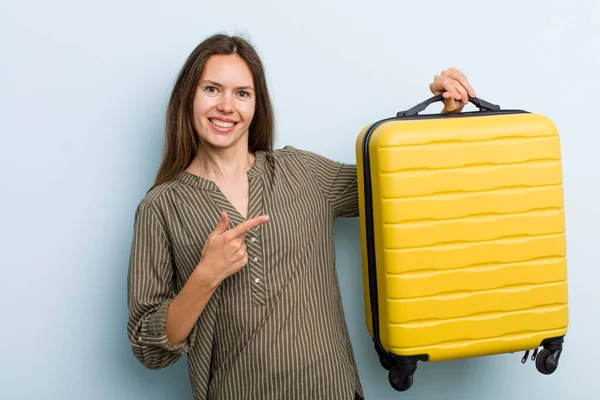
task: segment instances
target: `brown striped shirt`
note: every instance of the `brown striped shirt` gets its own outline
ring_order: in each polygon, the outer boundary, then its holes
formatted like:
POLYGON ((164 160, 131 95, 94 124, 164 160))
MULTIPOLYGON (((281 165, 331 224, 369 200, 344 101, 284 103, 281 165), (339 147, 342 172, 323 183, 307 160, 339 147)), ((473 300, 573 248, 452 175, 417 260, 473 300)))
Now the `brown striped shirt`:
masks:
POLYGON ((129 322, 128 332, 134 355, 148 368, 164 368, 186 354, 194 399, 261 399, 318 399, 351 400, 362 391, 344 316, 336 272, 332 221, 338 217, 358 216, 356 166, 335 162, 310 152, 287 147, 273 152, 257 152, 255 162, 248 174, 250 185, 248 219, 264 214, 270 215, 270 221, 248 232, 246 242, 250 261, 242 270, 224 281, 214 293, 185 342, 179 345, 169 345, 166 338, 167 308, 171 300, 182 287, 198 263, 205 241, 220 219, 221 209, 230 215, 230 228, 243 222, 243 218, 213 182, 183 171, 173 180, 153 188, 140 203, 136 211, 128 281, 129 322))

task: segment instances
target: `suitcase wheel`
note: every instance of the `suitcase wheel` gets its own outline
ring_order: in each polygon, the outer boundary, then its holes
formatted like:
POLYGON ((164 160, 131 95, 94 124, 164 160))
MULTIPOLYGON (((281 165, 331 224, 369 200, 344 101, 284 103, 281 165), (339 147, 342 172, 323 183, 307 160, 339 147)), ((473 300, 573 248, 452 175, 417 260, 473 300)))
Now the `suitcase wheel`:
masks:
POLYGON ((393 356, 391 356, 386 352, 376 343, 375 343, 374 347, 379 357, 379 360, 382 367, 388 371, 394 367, 395 365, 396 367, 396 362, 393 356))
POLYGON ((546 375, 549 375, 555 372, 558 366, 559 357, 561 352, 562 351, 558 350, 552 351, 548 349, 542 349, 538 354, 536 358, 536 367, 539 372, 546 375))
POLYGON ((398 367, 394 366, 389 371, 388 376, 390 384, 394 389, 401 392, 410 389, 413 384, 413 375, 406 376, 398 367))

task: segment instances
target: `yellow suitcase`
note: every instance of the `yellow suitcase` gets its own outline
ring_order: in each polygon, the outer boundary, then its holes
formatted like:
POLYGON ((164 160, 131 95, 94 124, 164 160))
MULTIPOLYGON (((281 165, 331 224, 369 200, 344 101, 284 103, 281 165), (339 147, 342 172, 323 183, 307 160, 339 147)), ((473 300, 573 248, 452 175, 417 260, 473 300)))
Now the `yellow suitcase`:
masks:
POLYGON ((429 105, 443 100, 439 94, 408 110, 365 127, 356 141, 366 323, 383 367, 389 370, 389 382, 396 390, 403 391, 411 388, 418 361, 438 361, 524 351, 523 364, 532 350, 538 372, 549 375, 556 370, 568 324, 566 245, 560 144, 556 126, 545 116, 521 110, 506 110, 478 98, 469 98, 478 111, 447 114, 418 114, 429 105))

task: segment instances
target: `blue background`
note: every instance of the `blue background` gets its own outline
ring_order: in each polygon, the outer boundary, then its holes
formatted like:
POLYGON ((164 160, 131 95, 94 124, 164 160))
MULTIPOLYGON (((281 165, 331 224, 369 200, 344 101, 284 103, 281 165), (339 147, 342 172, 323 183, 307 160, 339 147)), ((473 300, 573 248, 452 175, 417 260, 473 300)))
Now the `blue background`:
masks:
MULTIPOLYGON (((553 120, 561 133, 567 221, 571 324, 559 369, 553 376, 540 375, 531 362, 521 366, 521 353, 439 363, 420 363, 413 388, 402 395, 392 390, 378 361, 364 323, 358 219, 336 221, 337 262, 347 319, 367 399, 597 399, 599 386, 597 374, 599 252, 600 132, 597 124, 600 62, 600 3, 596 1, 483 1, 359 2, 332 0, 325 2, 230 1, 224 2, 174 1, 4 1, 0 3, 0 209, 2 324, 0 331, 0 399, 191 399, 185 359, 165 370, 148 371, 132 357, 126 334, 126 276, 135 207, 151 184, 160 160, 165 107, 174 80, 187 55, 204 37, 219 31, 244 34, 255 44, 265 63, 276 111, 278 148, 288 144, 346 162, 355 162, 354 144, 359 131, 367 124, 429 98, 428 84, 436 74, 452 65, 464 71, 481 98, 508 108, 520 108, 544 114, 553 120)), ((440 110, 440 104, 429 107, 432 113, 440 110)))

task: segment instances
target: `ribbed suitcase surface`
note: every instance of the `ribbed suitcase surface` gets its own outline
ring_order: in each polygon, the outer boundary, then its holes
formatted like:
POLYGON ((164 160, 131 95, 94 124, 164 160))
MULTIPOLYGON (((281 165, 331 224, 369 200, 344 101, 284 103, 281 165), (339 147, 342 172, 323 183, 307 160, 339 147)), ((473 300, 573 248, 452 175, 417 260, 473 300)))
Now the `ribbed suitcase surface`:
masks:
POLYGON ((382 122, 368 134, 368 181, 365 177, 363 140, 369 127, 362 131, 357 141, 357 159, 360 193, 366 321, 371 334, 378 337, 384 350, 399 356, 420 356, 429 362, 535 349, 546 339, 565 336, 568 322, 566 248, 560 143, 556 126, 544 116, 525 112, 479 113, 450 116, 423 116, 382 122), (378 332, 374 331, 371 292, 376 286, 378 332), (368 259, 367 227, 372 230, 372 261, 368 259), (367 218, 365 196, 369 196, 372 211, 367 218))

